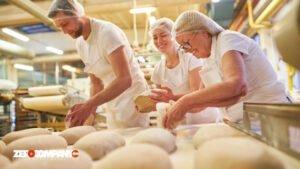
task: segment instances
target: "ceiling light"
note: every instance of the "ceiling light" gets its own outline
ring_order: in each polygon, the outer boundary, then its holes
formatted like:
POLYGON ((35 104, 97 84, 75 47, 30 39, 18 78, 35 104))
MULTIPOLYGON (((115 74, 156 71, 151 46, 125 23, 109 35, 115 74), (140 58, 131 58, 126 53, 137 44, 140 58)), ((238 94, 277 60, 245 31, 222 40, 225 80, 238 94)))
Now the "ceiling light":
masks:
POLYGON ((145 8, 138 8, 130 9, 130 13, 134 14, 143 13, 150 13, 155 11, 157 9, 154 7, 149 7, 145 8))
POLYGON ((213 3, 217 3, 221 1, 219 0, 212 0, 213 3))
POLYGON ((30 40, 29 39, 28 37, 21 34, 8 28, 2 28, 2 31, 7 34, 13 37, 26 42, 30 40))
POLYGON ((20 64, 14 64, 14 66, 16 69, 20 69, 29 71, 33 71, 34 70, 33 66, 26 65, 20 64))
POLYGON ((72 72, 76 72, 76 68, 72 67, 68 65, 64 65, 61 67, 65 70, 72 72))
POLYGON ((47 46, 46 49, 47 50, 53 53, 61 55, 64 53, 62 50, 49 46, 47 46))

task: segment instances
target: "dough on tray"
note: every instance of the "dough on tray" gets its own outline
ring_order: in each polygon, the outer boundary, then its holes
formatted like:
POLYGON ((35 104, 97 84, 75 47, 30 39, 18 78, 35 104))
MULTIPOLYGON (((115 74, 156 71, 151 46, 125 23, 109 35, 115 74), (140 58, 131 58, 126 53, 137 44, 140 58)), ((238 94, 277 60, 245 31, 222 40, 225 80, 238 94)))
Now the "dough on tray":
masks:
POLYGON ((79 149, 83 150, 89 154, 92 158, 93 160, 97 160, 101 158, 112 151, 117 148, 125 145, 125 139, 120 135, 116 133, 105 131, 102 131, 98 132, 94 132, 87 135, 78 140, 74 145, 74 149, 79 149))
POLYGON ((43 135, 50 135, 53 133, 47 129, 43 128, 32 128, 30 129, 26 129, 12 132, 5 135, 2 139, 6 144, 7 145, 15 140, 26 137, 30 136, 43 135))
POLYGON ((193 138, 193 144, 196 149, 200 146, 205 142, 216 138, 229 137, 239 136, 243 136, 243 134, 237 130, 225 124, 221 123, 217 123, 215 124, 209 124, 200 128, 196 133, 193 138))
POLYGON ((78 140, 84 136, 92 132, 94 132, 97 130, 92 126, 79 126, 75 127, 69 128, 63 131, 59 136, 63 137, 67 141, 68 145, 72 145, 78 140))
POLYGON ((252 139, 244 137, 229 137, 225 138, 220 138, 208 141, 199 147, 195 155, 195 169, 284 169, 283 163, 273 155, 269 153, 263 145, 259 143, 252 139))
POLYGON ((176 148, 176 138, 168 131, 164 129, 160 128, 151 128, 139 132, 133 137, 131 143, 147 143, 155 145, 160 147, 169 153, 173 152, 176 148))
POLYGON ((172 164, 170 159, 167 153, 162 149, 156 146, 149 144, 131 144, 124 147, 118 149, 112 152, 105 157, 94 165, 94 169, 173 169, 172 164))

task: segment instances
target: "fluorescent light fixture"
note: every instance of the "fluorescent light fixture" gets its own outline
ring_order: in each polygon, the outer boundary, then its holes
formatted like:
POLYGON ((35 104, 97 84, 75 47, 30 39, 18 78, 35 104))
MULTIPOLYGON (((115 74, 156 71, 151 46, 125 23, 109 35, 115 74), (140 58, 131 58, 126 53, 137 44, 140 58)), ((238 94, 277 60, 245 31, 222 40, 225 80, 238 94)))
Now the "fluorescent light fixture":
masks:
POLYGON ((76 72, 76 68, 72 67, 68 65, 64 65, 61 67, 65 70, 72 72, 76 72))
POLYGON ((155 11, 157 9, 154 7, 149 7, 145 8, 138 8, 130 9, 130 13, 134 14, 143 13, 150 13, 155 11))
POLYGON ((28 37, 21 34, 8 28, 2 28, 2 32, 3 32, 13 37, 26 42, 30 40, 29 39, 28 37))
POLYGON ((61 55, 64 53, 62 50, 49 46, 47 46, 46 49, 47 50, 53 53, 61 55))
POLYGON ((217 3, 221 1, 219 0, 212 0, 213 3, 217 3))
POLYGON ((155 16, 150 16, 149 21, 151 26, 152 25, 156 22, 156 20, 155 16))
POLYGON ((147 68, 151 68, 152 66, 148 64, 144 66, 147 68))
POLYGON ((25 70, 29 71, 33 71, 34 70, 33 66, 26 65, 20 64, 14 64, 14 67, 17 69, 25 70))

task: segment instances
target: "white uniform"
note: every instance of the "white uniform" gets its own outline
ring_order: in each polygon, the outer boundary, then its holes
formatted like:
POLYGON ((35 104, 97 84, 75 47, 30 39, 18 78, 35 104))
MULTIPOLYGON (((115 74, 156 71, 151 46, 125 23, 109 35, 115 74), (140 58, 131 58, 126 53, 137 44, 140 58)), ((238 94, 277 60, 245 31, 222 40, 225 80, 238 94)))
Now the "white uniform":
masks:
MULTIPOLYGON (((202 60, 198 59, 191 54, 187 53, 185 53, 182 51, 178 51, 179 57, 179 64, 175 67, 171 69, 169 69, 166 65, 166 58, 162 57, 161 61, 156 65, 151 78, 151 81, 156 84, 163 86, 169 87, 175 95, 176 94, 181 94, 186 93, 191 91, 190 85, 189 82, 189 72, 196 68, 200 66, 202 66, 202 60)), ((186 120, 187 124, 203 123, 210 122, 215 122, 218 112, 219 111, 215 108, 208 108, 203 111, 198 113, 187 113, 186 116, 186 120)))
POLYGON ((133 81, 131 87, 129 88, 120 95, 111 101, 106 104, 108 111, 107 119, 107 123, 109 128, 119 128, 143 126, 149 126, 149 118, 147 114, 141 114, 136 110, 134 102, 134 98, 139 94, 146 90, 147 90, 147 85, 145 80, 143 74, 139 68, 139 66, 134 57, 128 41, 123 31, 119 28, 113 24, 108 22, 94 19, 91 19, 91 32, 87 40, 84 40, 82 36, 78 38, 76 44, 77 50, 81 58, 85 65, 84 71, 93 74, 97 77, 103 80, 105 87, 113 81, 117 77, 114 73, 108 57, 111 53, 124 44, 126 55, 127 55, 133 81))
POLYGON ((285 90, 284 85, 277 80, 276 74, 271 65, 258 45, 251 39, 237 32, 229 31, 227 30, 222 32, 217 36, 213 36, 212 41, 211 51, 211 55, 207 59, 203 59, 203 67, 200 72, 201 78, 206 87, 223 81, 222 62, 222 58, 227 51, 233 50, 241 52, 244 61, 246 72, 247 77, 248 91, 247 95, 241 98, 235 105, 223 108, 222 111, 223 117, 229 120, 234 122, 242 120, 243 114, 243 102, 280 103, 288 103, 287 96, 285 90))

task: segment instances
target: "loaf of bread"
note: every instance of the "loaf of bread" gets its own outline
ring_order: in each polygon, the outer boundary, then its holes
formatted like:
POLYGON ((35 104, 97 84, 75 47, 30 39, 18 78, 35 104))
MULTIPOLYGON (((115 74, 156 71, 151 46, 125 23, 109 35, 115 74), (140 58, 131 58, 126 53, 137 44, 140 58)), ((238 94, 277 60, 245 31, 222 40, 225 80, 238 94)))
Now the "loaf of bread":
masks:
POLYGON ((2 151, 6 146, 6 145, 1 139, 0 142, 0 155, 2 151))
POLYGON ((202 144, 198 149, 195 155, 195 169, 284 169, 284 167, 280 160, 273 155, 268 152, 263 146, 252 139, 244 137, 227 137, 225 138, 220 138, 208 141, 202 144))
POLYGON ((237 130, 225 124, 221 123, 216 123, 218 124, 208 124, 200 128, 196 133, 193 138, 193 144, 196 149, 200 146, 207 141, 218 138, 227 137, 232 137, 243 136, 243 134, 237 130))
POLYGON ((14 159, 13 158, 14 152, 12 151, 17 150, 42 150, 59 149, 63 149, 67 148, 67 144, 66 140, 62 137, 61 136, 47 135, 40 135, 38 136, 34 136, 22 138, 15 141, 7 145, 5 149, 2 152, 2 154, 9 158, 11 160, 16 160, 14 159))
MULTIPOLYGON (((154 93, 149 90, 147 91, 146 91, 136 97, 134 101, 136 105, 139 112, 147 112, 156 111, 156 104, 150 99, 149 95, 151 95, 158 96, 158 95, 154 93)), ((158 92, 163 92, 167 93, 167 91, 162 89, 151 89, 153 90, 160 91, 158 92)))
POLYGON ((49 158, 45 158, 33 160, 29 159, 23 159, 17 160, 7 167, 6 169, 92 169, 92 161, 88 154, 83 151, 79 150, 78 157, 74 158, 73 157, 69 158, 64 158, 60 159, 60 158, 53 159, 49 158))
POLYGON ((13 132, 9 133, 4 136, 2 140, 7 144, 5 145, 7 145, 13 141, 18 139, 30 136, 43 135, 49 135, 53 133, 47 129, 43 128, 30 128, 32 129, 27 129, 13 132))
POLYGON ((79 126, 71 128, 65 130, 62 132, 61 132, 60 136, 62 136, 67 141, 68 145, 72 145, 78 140, 84 136, 92 132, 94 132, 97 130, 92 126, 79 126))
POLYGON ((93 160, 97 160, 101 158, 112 151, 117 148, 125 145, 125 139, 120 135, 116 133, 105 131, 102 131, 98 132, 93 132, 83 137, 76 142, 73 147, 76 149, 80 149, 85 151, 86 152, 91 156, 93 160))
POLYGON ((3 169, 11 163, 9 159, 7 157, 0 154, 0 169, 3 169))
POLYGON ((132 139, 131 144, 138 143, 145 143, 152 144, 158 146, 166 151, 166 152, 171 153, 176 149, 176 143, 175 136, 174 136, 168 131, 164 129, 160 128, 152 128, 148 129, 141 131, 135 135, 132 139))
POLYGON ((149 144, 132 144, 124 147, 122 147, 112 152, 105 157, 94 165, 94 169, 173 169, 172 164, 170 159, 167 153, 162 149, 156 146, 149 144))

